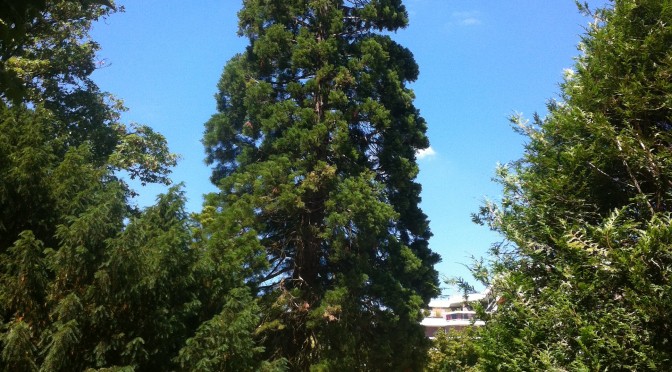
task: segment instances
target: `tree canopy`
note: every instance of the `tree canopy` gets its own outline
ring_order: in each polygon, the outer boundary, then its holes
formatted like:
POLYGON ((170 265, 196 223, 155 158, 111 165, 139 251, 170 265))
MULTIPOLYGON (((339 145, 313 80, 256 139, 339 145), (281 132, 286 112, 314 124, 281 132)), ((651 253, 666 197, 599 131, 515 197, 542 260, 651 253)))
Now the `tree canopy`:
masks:
POLYGON ((425 124, 408 86, 420 73, 412 53, 390 36, 409 22, 402 0, 245 0, 239 15, 239 32, 250 44, 226 64, 218 85, 215 114, 206 122, 203 142, 218 192, 207 195, 201 212, 188 214, 181 185, 171 187, 143 211, 132 205, 133 191, 124 179, 170 184, 170 169, 176 161, 163 136, 144 125, 121 121, 122 101, 99 89, 90 76, 97 67, 98 44, 88 36, 92 23, 124 9, 104 0, 0 0, 0 369, 6 371, 108 371, 153 370, 243 371, 418 370, 660 370, 672 364, 672 282, 672 135, 672 0, 613 0, 605 8, 578 7, 593 18, 580 45, 581 54, 563 82, 560 100, 548 103, 548 116, 511 119, 527 140, 523 158, 497 170, 504 197, 497 203, 486 203, 473 219, 501 233, 505 240, 493 246, 490 266, 479 260, 475 271, 497 297, 497 311, 481 315, 487 325, 459 333, 441 333, 432 344, 418 323, 430 298, 438 295, 437 256, 429 247, 429 223, 421 208, 416 153, 429 147, 425 124))
POLYGON ((94 2, 56 0, 40 2, 3 2, 2 24, 0 69, 0 226, 0 368, 9 371, 46 370, 50 371, 83 370, 90 368, 167 368, 188 335, 189 318, 197 319, 195 312, 187 307, 194 302, 194 279, 189 273, 196 256, 188 248, 191 236, 180 190, 174 189, 160 199, 155 206, 141 213, 131 206, 128 200, 133 192, 118 176, 117 170, 146 182, 168 182, 169 167, 175 163, 175 155, 169 153, 164 138, 146 126, 122 124, 118 119, 123 106, 113 97, 99 90, 89 76, 94 71, 97 46, 88 36, 91 22, 114 11, 112 7, 94 2))
POLYGON ((291 369, 417 369, 423 364, 427 342, 418 323, 423 305, 438 293, 437 273, 433 268, 439 257, 428 248, 429 231, 427 219, 418 206, 420 187, 414 180, 417 174, 416 151, 427 147, 426 124, 413 104, 414 93, 405 85, 417 78, 418 68, 410 51, 397 43, 387 34, 407 25, 407 12, 400 0, 352 1, 312 0, 274 1, 246 0, 239 14, 241 34, 249 39, 249 47, 226 65, 219 84, 216 113, 207 124, 204 140, 209 162, 215 166, 212 179, 220 188, 220 194, 212 195, 207 203, 217 210, 223 225, 232 232, 228 244, 248 253, 263 264, 247 279, 258 295, 264 316, 261 335, 268 355, 286 357, 291 369))
POLYGON ((97 87, 90 75, 97 67, 98 44, 88 36, 92 23, 122 9, 104 1, 50 0, 0 3, 0 266, 0 365, 3 370, 200 370, 417 369, 423 365, 428 344, 418 323, 422 307, 439 289, 433 265, 439 257, 428 248, 429 225, 420 208, 415 152, 428 146, 425 123, 413 105, 413 93, 405 85, 417 78, 418 70, 411 53, 384 33, 406 26, 407 13, 400 1, 246 1, 240 13, 240 33, 250 39, 250 47, 227 65, 220 81, 216 115, 207 123, 204 141, 220 192, 209 196, 201 213, 187 215, 180 186, 174 187, 144 211, 133 207, 129 200, 135 194, 120 175, 164 184, 177 157, 169 152, 163 137, 145 125, 121 123, 122 102, 97 87))
POLYGON ((670 134, 672 86, 668 77, 672 71, 669 43, 672 36, 672 2, 664 0, 616 0, 607 8, 591 10, 586 6, 580 7, 594 18, 580 44, 581 55, 563 83, 561 101, 548 103, 549 114, 545 118, 535 117, 531 123, 514 117, 515 124, 528 140, 523 158, 498 170, 497 180, 503 185, 504 197, 500 203, 486 204, 475 219, 502 233, 506 241, 493 247, 493 283, 500 296, 500 306, 481 334, 482 367, 486 369, 527 370, 637 370, 660 369, 671 364, 670 331, 670 273, 672 269, 670 231, 671 169, 670 134))

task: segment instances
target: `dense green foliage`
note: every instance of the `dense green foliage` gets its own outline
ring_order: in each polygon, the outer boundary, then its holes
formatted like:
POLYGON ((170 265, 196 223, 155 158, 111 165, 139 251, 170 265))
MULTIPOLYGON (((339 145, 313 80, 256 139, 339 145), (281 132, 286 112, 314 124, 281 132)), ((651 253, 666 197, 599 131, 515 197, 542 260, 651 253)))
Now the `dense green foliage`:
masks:
POLYGON ((475 326, 465 328, 461 330, 451 329, 447 332, 441 330, 436 333, 430 349, 428 355, 429 360, 425 371, 430 372, 442 372, 475 370, 475 366, 479 360, 479 353, 476 347, 476 341, 479 337, 480 328, 475 326))
POLYGON ((420 187, 414 180, 418 171, 414 152, 428 146, 425 123, 412 103, 413 93, 404 85, 416 79, 419 70, 410 52, 379 31, 391 32, 407 25, 407 13, 400 0, 348 1, 329 0, 247 0, 240 13, 240 33, 250 40, 249 48, 226 64, 219 86, 217 113, 207 124, 204 141, 210 162, 215 166, 212 179, 222 190, 206 202, 214 209, 224 255, 239 254, 252 263, 246 280, 258 298, 264 319, 258 335, 269 358, 286 358, 291 370, 417 369, 422 366, 428 344, 418 323, 423 305, 438 291, 437 274, 433 268, 439 257, 428 249, 428 220, 418 207, 420 187))
POLYGON ((549 116, 529 124, 516 117, 515 122, 528 139, 524 158, 499 170, 498 179, 505 191, 501 203, 485 205, 477 218, 503 234, 507 241, 493 248, 493 285, 501 297, 499 308, 485 327, 478 342, 483 370, 666 370, 672 363, 672 222, 670 213, 672 209, 672 79, 672 2, 667 0, 614 0, 611 7, 590 12, 595 18, 581 44, 582 54, 563 84, 562 102, 549 104, 549 116))
POLYGON ((407 24, 407 13, 400 0, 245 0, 240 15, 240 34, 250 39, 248 48, 228 62, 220 79, 216 113, 206 124, 204 143, 219 192, 208 196, 200 214, 187 215, 180 186, 172 188, 144 211, 136 210, 129 201, 134 193, 118 174, 148 182, 171 183, 167 176, 177 157, 169 153, 164 138, 145 126, 119 122, 124 105, 92 83, 98 45, 88 37, 91 23, 116 11, 110 2, 78 0, 0 1, 0 369, 6 371, 139 370, 257 371, 402 370, 663 370, 672 364, 672 151, 672 0, 614 0, 611 7, 587 12, 595 18, 582 42, 582 54, 562 85, 562 102, 550 102, 548 117, 514 121, 528 140, 524 158, 497 171, 505 194, 500 203, 486 204, 475 219, 502 233, 506 241, 493 247, 492 271, 476 270, 498 296, 497 308, 483 328, 439 335, 431 344, 420 328, 421 309, 438 291, 435 254, 428 248, 428 222, 420 207, 415 152, 428 146, 426 127, 405 84, 417 79, 418 69, 411 53, 387 35, 407 24))
POLYGON ((99 17, 110 13, 113 5, 106 0, 81 0, 60 2, 41 0, 0 0, 0 13, 2 21, 0 25, 0 85, 0 97, 7 98, 17 101, 22 100, 27 91, 34 88, 32 78, 46 77, 48 69, 52 78, 56 76, 52 63, 60 65, 63 81, 69 79, 68 72, 74 72, 75 77, 82 77, 76 71, 81 71, 82 64, 69 71, 64 68, 68 66, 67 62, 89 64, 91 59, 77 57, 94 52, 93 48, 89 48, 90 44, 76 42, 77 38, 84 35, 79 31, 87 29, 87 24, 99 17), (60 60, 51 60, 47 57, 60 54, 60 60), (92 6, 96 4, 107 5, 106 7, 92 6), (47 43, 37 48, 39 43, 47 43), (68 55, 74 58, 64 59, 68 55))
POLYGON ((428 249, 428 222, 418 207, 420 187, 415 182, 415 151, 427 147, 424 122, 412 104, 413 94, 404 85, 418 76, 412 53, 372 29, 392 31, 406 24, 406 11, 399 1, 344 2, 330 1, 246 1, 240 14, 241 32, 251 39, 250 48, 227 65, 220 84, 219 113, 207 124, 205 143, 222 193, 210 196, 202 213, 187 216, 180 187, 173 187, 152 206, 140 212, 128 202, 135 193, 119 176, 119 172, 142 182, 170 182, 168 175, 176 157, 168 152, 164 138, 146 126, 120 123, 121 102, 98 89, 90 76, 95 69, 98 46, 88 35, 93 22, 117 10, 107 1, 62 0, 0 2, 0 46, 0 369, 8 371, 133 370, 265 371, 294 370, 416 369, 423 365, 428 344, 418 323, 421 307, 437 292, 437 275, 432 266, 439 258, 428 249))
POLYGON ((197 282, 191 272, 197 260, 196 251, 191 250, 192 232, 183 208, 184 199, 178 189, 173 189, 152 207, 141 213, 130 206, 127 200, 132 192, 114 173, 120 169, 144 182, 168 181, 167 174, 176 157, 168 152, 164 138, 145 126, 121 124, 118 120, 121 106, 112 96, 99 91, 91 79, 97 45, 87 38, 91 22, 113 11, 106 6, 81 1, 47 1, 43 2, 2 2, 15 12, 2 12, 2 26, 12 25, 13 30, 2 30, 0 65, 3 79, 0 90, 0 369, 8 371, 67 371, 91 368, 131 368, 161 370, 169 368, 198 322, 197 282))

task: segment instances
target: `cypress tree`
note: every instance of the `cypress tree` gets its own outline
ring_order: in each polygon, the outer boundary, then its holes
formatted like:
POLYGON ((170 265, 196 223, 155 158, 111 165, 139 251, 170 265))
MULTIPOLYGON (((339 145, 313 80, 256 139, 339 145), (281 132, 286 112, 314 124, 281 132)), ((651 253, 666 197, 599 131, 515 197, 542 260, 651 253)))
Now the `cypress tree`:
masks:
POLYGON ((250 40, 247 49, 228 62, 220 79, 216 114, 207 122, 204 139, 208 162, 213 164, 212 181, 221 187, 218 195, 211 196, 208 203, 222 214, 230 248, 248 253, 250 262, 265 262, 245 280, 258 295, 263 321, 258 333, 269 358, 286 358, 292 370, 315 368, 348 370, 417 369, 423 364, 428 344, 418 323, 423 305, 438 292, 437 272, 432 267, 440 259, 428 248, 429 231, 427 218, 418 207, 420 187, 414 180, 418 171, 414 152, 428 147, 426 124, 413 104, 414 94, 406 85, 416 79, 419 71, 411 52, 394 41, 388 34, 408 25, 407 12, 400 0, 347 1, 337 0, 247 0, 239 14, 239 33, 250 40))
POLYGON ((499 169, 498 178, 505 190, 502 203, 485 205, 478 218, 503 234, 507 242, 494 248, 494 286, 500 297, 498 310, 484 328, 478 343, 482 352, 481 366, 486 369, 531 370, 657 370, 669 368, 671 362, 672 303, 667 295, 672 289, 669 273, 672 269, 671 190, 670 144, 672 54, 669 47, 672 37, 672 2, 665 0, 614 0, 609 7, 592 11, 582 8, 594 17, 580 46, 583 52, 563 83, 562 102, 550 102, 547 118, 536 117, 532 124, 515 120, 529 140, 524 157, 510 166, 499 169))
POLYGON ((187 310, 192 304, 189 270, 194 260, 187 248, 190 238, 189 225, 182 209, 183 197, 176 191, 171 192, 154 207, 142 214, 127 203, 132 191, 114 173, 120 169, 143 182, 168 182, 169 167, 175 162, 175 156, 169 153, 164 138, 146 126, 128 126, 118 122, 122 106, 114 97, 100 91, 90 78, 95 66, 95 54, 99 46, 87 36, 93 21, 114 11, 107 1, 51 0, 47 1, 3 2, 1 9, 11 8, 13 12, 0 12, 0 31, 4 31, 0 37, 0 319, 0 369, 60 371, 112 367, 172 369, 171 360, 187 337, 193 311, 187 310), (123 281, 133 279, 132 285, 123 281))

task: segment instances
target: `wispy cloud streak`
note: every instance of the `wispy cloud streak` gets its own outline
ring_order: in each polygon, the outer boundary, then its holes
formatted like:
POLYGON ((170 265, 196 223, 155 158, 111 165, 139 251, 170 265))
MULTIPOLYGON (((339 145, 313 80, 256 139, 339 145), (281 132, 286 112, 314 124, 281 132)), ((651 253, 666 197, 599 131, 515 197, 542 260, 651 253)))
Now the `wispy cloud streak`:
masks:
POLYGON ((462 11, 458 12, 453 12, 451 15, 452 22, 459 25, 464 26, 473 26, 480 25, 482 22, 480 18, 480 13, 477 11, 462 11))

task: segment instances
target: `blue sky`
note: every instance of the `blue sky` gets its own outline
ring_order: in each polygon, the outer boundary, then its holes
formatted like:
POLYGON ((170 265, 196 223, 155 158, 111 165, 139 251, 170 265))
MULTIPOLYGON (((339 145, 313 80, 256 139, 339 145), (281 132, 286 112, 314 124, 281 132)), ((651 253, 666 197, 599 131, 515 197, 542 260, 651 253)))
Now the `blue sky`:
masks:
MULTIPOLYGON (((429 246, 444 258, 437 268, 442 276, 470 276, 464 265, 471 255, 482 256, 500 237, 471 222, 470 216, 485 199, 497 200, 501 194, 499 187, 491 181, 496 165, 517 159, 523 152, 523 139, 511 130, 506 118, 517 112, 530 118, 535 111, 544 114, 546 100, 557 97, 564 69, 572 66, 583 29, 590 20, 578 14, 573 0, 540 1, 536 0, 485 1, 480 0, 405 0, 411 25, 392 36, 412 51, 420 68, 420 79, 411 85, 416 95, 415 103, 428 123, 431 148, 419 161, 421 170, 418 180, 423 185, 422 208, 429 217, 434 236, 429 246)), ((236 0, 201 0, 197 1, 155 0, 132 1, 116 0, 127 10, 95 25, 92 37, 103 47, 99 55, 105 65, 93 74, 101 89, 122 98, 129 109, 124 115, 123 121, 147 124, 167 137, 171 151, 183 157, 171 176, 174 181, 184 183, 188 198, 188 210, 200 211, 203 194, 216 190, 209 182, 210 169, 205 165, 201 139, 205 123, 215 111, 214 92, 224 64, 235 54, 243 50, 247 41, 238 37, 236 14, 242 3, 236 0)), ((157 193, 166 189, 159 186, 137 187, 141 195, 136 201, 141 206, 152 204, 157 193)))

